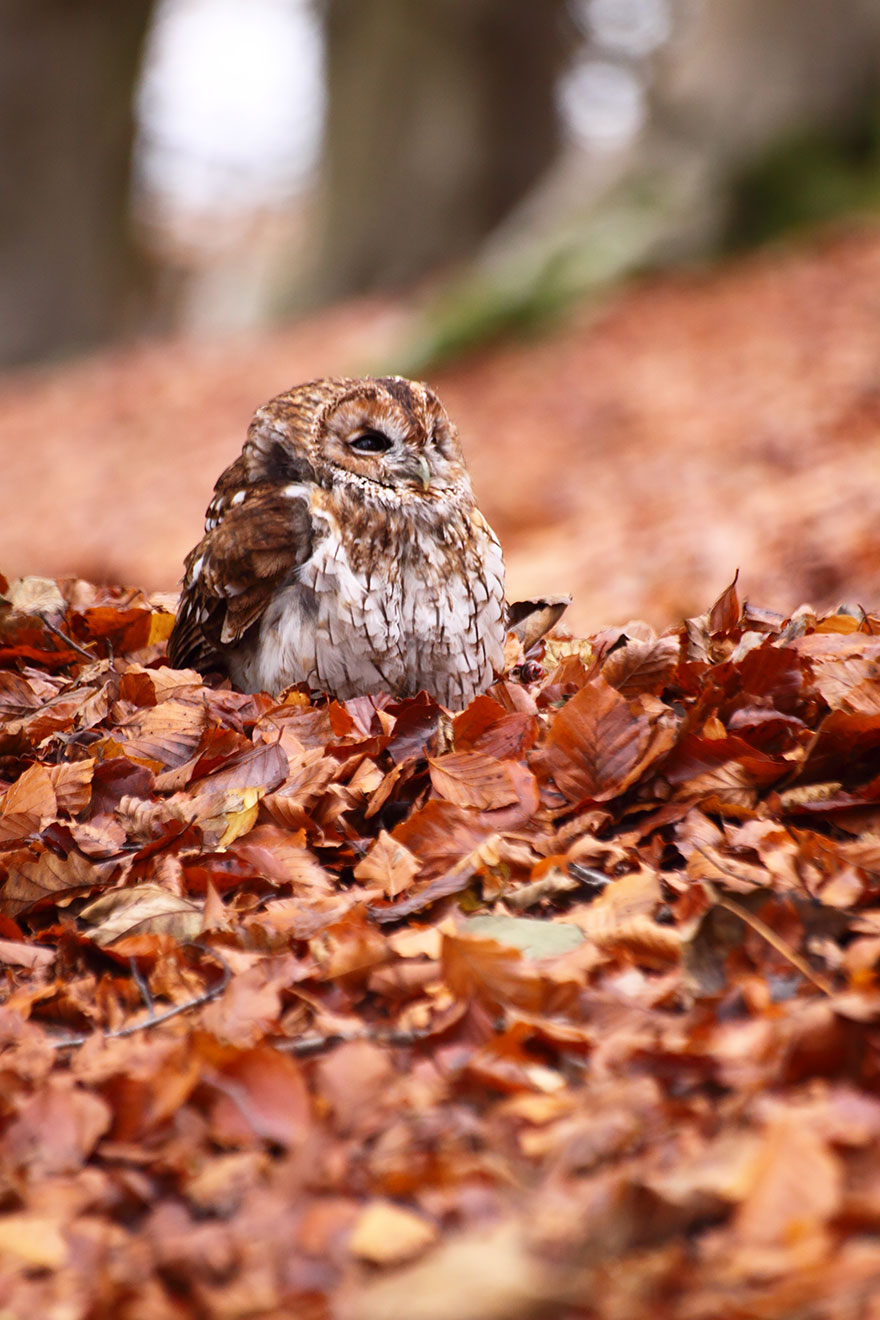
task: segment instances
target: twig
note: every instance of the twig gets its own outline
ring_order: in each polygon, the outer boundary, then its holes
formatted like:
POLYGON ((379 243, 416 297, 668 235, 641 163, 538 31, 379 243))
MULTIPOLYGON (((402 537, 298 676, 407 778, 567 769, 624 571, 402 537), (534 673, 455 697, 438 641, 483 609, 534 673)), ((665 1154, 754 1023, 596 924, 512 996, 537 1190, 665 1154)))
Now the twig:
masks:
POLYGON ((428 1038, 434 1030, 433 1026, 423 1028, 401 1029, 372 1029, 368 1027, 324 1034, 318 1033, 293 1039, 277 1040, 273 1042, 275 1048, 292 1054, 296 1057, 309 1057, 326 1049, 342 1044, 363 1040, 382 1045, 401 1047, 414 1044, 428 1038))
POLYGON ((134 957, 130 957, 129 962, 132 975, 139 989, 151 1019, 155 1018, 155 1006, 149 986, 141 972, 134 957))
POLYGON ((99 1034, 105 1040, 127 1037, 159 1025, 182 1013, 210 1002, 225 990, 232 976, 232 970, 227 962, 214 948, 204 951, 219 962, 223 970, 223 978, 219 983, 200 994, 157 1015, 151 1010, 151 1014, 146 1020, 109 1031, 52 1041, 52 1049, 79 1048, 99 1034))
MULTIPOLYGON (((834 995, 834 988, 826 978, 812 969, 807 961, 776 934, 770 926, 737 901, 722 894, 710 880, 700 877, 700 882, 713 903, 735 915, 758 934, 797 969, 802 975, 828 996, 834 995)), ((734 879, 739 879, 733 871, 708 854, 699 844, 694 847, 711 865, 734 879)))
POLYGON ((66 634, 44 615, 40 615, 41 620, 46 628, 58 639, 85 658, 92 664, 96 659, 95 655, 86 650, 73 639, 66 634))

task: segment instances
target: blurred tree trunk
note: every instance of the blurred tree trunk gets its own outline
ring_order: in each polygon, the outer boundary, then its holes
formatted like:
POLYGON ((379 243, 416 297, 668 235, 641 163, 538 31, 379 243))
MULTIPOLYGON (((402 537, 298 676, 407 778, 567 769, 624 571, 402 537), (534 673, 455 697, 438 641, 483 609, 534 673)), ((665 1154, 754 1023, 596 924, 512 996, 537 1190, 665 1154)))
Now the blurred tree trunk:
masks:
POLYGON ((407 282, 445 261, 467 254, 526 193, 553 160, 560 141, 555 99, 556 79, 570 47, 563 0, 327 0, 326 15, 328 94, 323 202, 318 219, 313 293, 320 299, 407 282))
POLYGON ((744 174, 787 140, 812 132, 845 142, 876 114, 880 89, 880 0, 669 0, 674 20, 672 38, 638 69, 646 93, 647 119, 639 138, 617 154, 569 145, 557 158, 552 169, 489 238, 461 279, 442 289, 419 326, 407 328, 413 355, 401 355, 399 369, 418 375, 427 365, 514 325, 528 323, 631 272, 713 253, 729 236, 732 217, 739 221, 737 189, 744 174))
POLYGON ((880 4, 873 0, 731 0, 717 4, 710 0, 682 0, 679 30, 659 59, 652 99, 654 131, 676 137, 712 157, 721 173, 755 157, 785 135, 815 128, 845 131, 850 121, 863 115, 866 102, 876 94, 880 72, 880 4))
POLYGON ((112 335, 122 324, 135 268, 128 244, 129 169, 132 139, 132 95, 153 0, 2 0, 0 7, 0 362, 16 363, 83 347, 112 335))

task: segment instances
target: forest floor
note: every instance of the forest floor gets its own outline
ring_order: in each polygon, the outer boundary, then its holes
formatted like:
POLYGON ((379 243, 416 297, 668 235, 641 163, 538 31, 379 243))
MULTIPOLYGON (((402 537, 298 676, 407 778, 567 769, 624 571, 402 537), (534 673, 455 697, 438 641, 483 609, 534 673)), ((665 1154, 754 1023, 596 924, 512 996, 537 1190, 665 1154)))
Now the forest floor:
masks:
MULTIPOLYGON (((512 598, 565 590, 575 597, 568 623, 580 633, 638 616, 662 627, 702 608, 740 571, 740 587, 749 598, 785 613, 807 600, 818 608, 875 599, 880 545, 880 234, 876 229, 821 238, 795 248, 769 250, 715 269, 641 279, 533 340, 489 348, 430 377, 460 429, 478 498, 505 545, 512 598)), ((395 348, 406 343, 411 311, 406 305, 352 304, 259 337, 202 344, 158 342, 0 380, 0 464, 7 493, 0 539, 0 568, 11 578, 22 574, 71 575, 175 591, 184 555, 198 538, 213 479, 237 453, 254 407, 276 392, 316 375, 395 369, 395 348)))
MULTIPOLYGON (((878 1320, 880 1312, 880 630, 876 585, 880 408, 880 236, 861 233, 699 274, 645 280, 536 342, 496 348, 437 375, 436 384, 463 429, 479 492, 509 551, 513 592, 572 590, 575 637, 553 637, 527 658, 510 636, 507 671, 463 712, 444 712, 427 696, 328 701, 300 690, 245 696, 164 663, 173 597, 79 580, 0 585, 0 1316, 7 1320, 578 1320, 878 1320)), ((405 332, 406 309, 361 305, 245 346, 152 346, 6 380, 0 400, 5 464, 22 496, 8 503, 11 573, 79 573, 167 588, 198 527, 209 475, 235 452, 253 403, 303 375, 358 368, 367 347, 405 332)))

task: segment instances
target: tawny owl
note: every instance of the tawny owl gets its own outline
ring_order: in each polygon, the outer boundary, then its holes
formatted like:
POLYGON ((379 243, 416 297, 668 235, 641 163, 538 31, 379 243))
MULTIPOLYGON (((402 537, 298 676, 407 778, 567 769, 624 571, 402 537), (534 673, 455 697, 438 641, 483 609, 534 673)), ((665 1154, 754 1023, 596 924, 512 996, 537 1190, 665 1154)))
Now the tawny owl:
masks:
POLYGON ((436 395, 423 384, 391 377, 370 379, 325 379, 302 384, 257 410, 241 454, 218 479, 206 519, 206 534, 186 559, 183 593, 168 652, 172 665, 225 672, 239 690, 273 692, 298 681, 342 699, 381 691, 403 696, 425 689, 448 708, 461 708, 502 669, 506 621, 503 556, 494 533, 476 506, 455 429, 436 395))

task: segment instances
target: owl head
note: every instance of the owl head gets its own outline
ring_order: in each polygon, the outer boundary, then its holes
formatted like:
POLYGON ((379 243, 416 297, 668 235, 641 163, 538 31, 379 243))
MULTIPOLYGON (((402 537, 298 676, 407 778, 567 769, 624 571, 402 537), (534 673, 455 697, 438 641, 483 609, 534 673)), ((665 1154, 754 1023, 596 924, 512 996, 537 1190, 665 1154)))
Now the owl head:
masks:
POLYGON ((431 504, 453 497, 471 499, 471 489, 456 430, 439 399, 426 385, 399 377, 361 378, 328 378, 309 382, 279 396, 259 409, 251 425, 244 454, 255 466, 252 477, 258 478, 257 465, 265 478, 275 482, 313 480, 320 485, 352 487, 363 497, 383 503, 418 500, 431 504))

